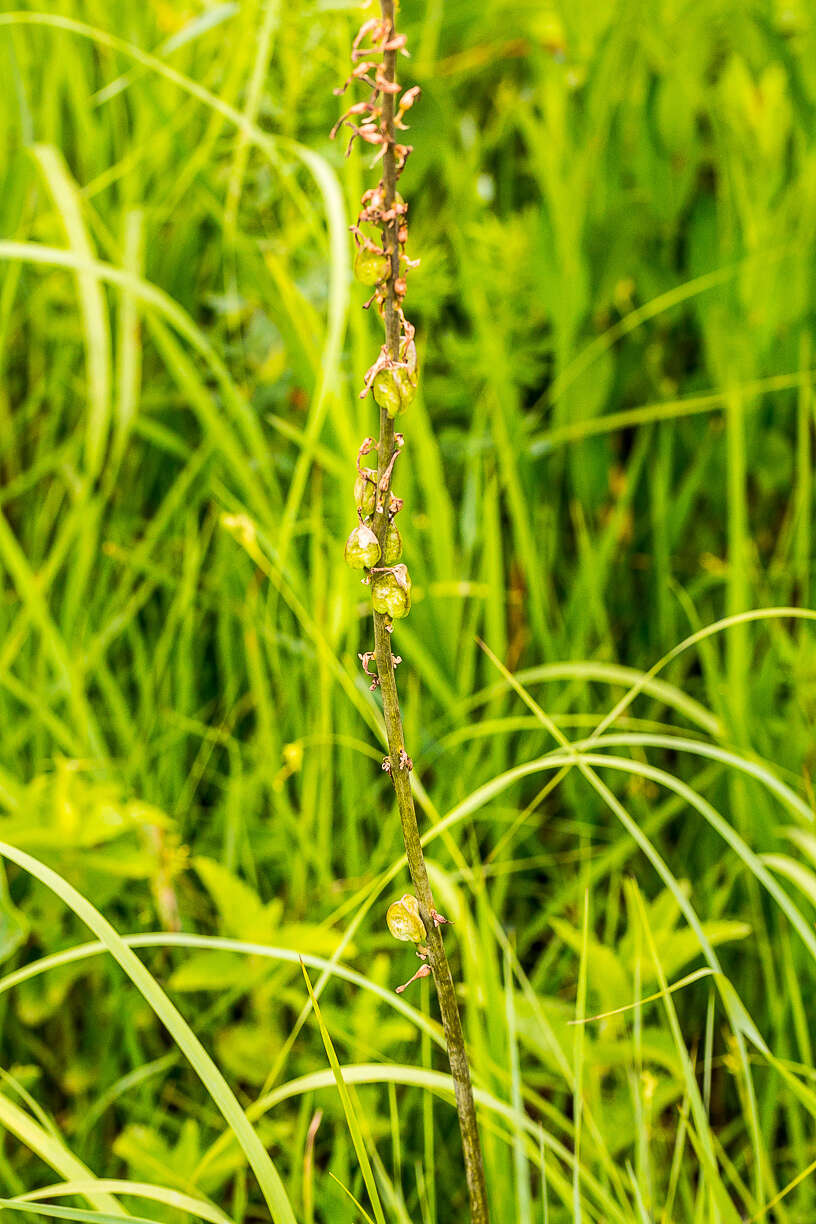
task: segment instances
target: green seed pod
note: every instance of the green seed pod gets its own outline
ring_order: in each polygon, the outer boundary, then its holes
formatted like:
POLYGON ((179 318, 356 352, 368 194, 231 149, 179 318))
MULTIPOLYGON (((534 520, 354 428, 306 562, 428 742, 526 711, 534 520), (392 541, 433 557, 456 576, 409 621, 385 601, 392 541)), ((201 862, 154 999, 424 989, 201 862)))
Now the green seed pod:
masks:
POLYGON ((384 252, 376 252, 360 246, 356 252, 354 259, 354 275, 363 285, 372 287, 390 275, 390 263, 384 252))
POLYGON ((400 348, 400 361, 406 364, 397 367, 387 368, 378 372, 373 381, 372 389, 375 400, 379 406, 385 409, 392 418, 405 411, 413 402, 416 397, 418 378, 416 347, 414 342, 403 339, 400 348))
POLYGON ((403 547, 400 533, 394 523, 390 523, 387 529, 384 546, 383 561, 385 565, 392 566, 399 561, 402 555, 403 547))
POLYGON ((354 487, 354 495, 356 506, 364 518, 369 518, 374 512, 376 501, 376 470, 368 468, 358 472, 354 487), (366 476, 365 472, 370 472, 372 476, 366 476))
POLYGON ((407 409, 415 399, 417 388, 417 376, 404 368, 397 367, 380 370, 373 380, 372 387, 374 398, 379 407, 384 408, 392 419, 407 409))
POLYGON ((410 611, 412 583, 407 568, 404 564, 400 564, 387 571, 376 575, 372 584, 372 600, 375 611, 383 615, 389 616, 393 619, 400 619, 406 617, 410 611))
POLYGON ((377 538, 373 531, 364 523, 360 523, 353 529, 348 538, 345 547, 345 561, 351 568, 358 569, 369 568, 377 564, 380 558, 381 552, 377 538))
POLYGON ((415 897, 409 894, 405 894, 399 900, 392 903, 387 909, 386 920, 389 929, 393 936, 399 940, 407 942, 420 943, 426 938, 427 932, 420 915, 418 903, 415 897))

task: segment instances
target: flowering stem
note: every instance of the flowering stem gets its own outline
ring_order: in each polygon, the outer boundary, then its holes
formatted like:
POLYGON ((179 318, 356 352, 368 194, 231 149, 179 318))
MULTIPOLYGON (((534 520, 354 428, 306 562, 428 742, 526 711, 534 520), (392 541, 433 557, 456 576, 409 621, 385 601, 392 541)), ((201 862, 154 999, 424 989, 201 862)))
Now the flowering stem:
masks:
MULTIPOLYGON (((483 1161, 469 1066, 454 983, 439 927, 433 920, 435 909, 422 848, 411 786, 387 618, 374 611, 375 658, 381 689, 390 763, 390 774, 395 790, 409 870, 427 934, 428 960, 436 989, 453 1080, 473 1224, 488 1224, 489 1218, 483 1161)), ((384 247, 391 259, 391 274, 385 285, 384 315, 387 351, 392 361, 399 361, 401 320, 395 288, 400 272, 398 217, 383 223, 384 247)), ((391 477, 389 465, 395 444, 394 419, 381 407, 378 449, 378 509, 372 525, 384 552, 391 477)), ((396 188, 394 93, 382 93, 382 114, 385 143, 383 158, 383 179, 386 213, 393 210, 396 188)), ((383 52, 383 75, 388 82, 395 82, 397 49, 383 52)), ((381 0, 381 13, 391 32, 390 42, 394 41, 394 0, 381 0)))

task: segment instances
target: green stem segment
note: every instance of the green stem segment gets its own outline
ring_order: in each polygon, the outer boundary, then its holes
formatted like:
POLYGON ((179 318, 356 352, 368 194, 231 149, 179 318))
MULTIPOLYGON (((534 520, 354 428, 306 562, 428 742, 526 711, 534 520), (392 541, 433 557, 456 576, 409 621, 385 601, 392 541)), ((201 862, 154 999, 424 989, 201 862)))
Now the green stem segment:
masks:
MULTIPOLYGON (((375 655, 381 690, 390 761, 390 773, 395 789, 409 869, 426 931, 430 966, 438 998, 454 1087, 473 1224, 488 1224, 489 1218, 484 1168, 469 1066, 454 983, 440 930, 431 917, 435 910, 422 848, 408 768, 401 766, 405 759, 404 734, 392 657, 391 640, 385 617, 374 611, 375 655)), ((394 282, 399 275, 398 222, 392 221, 385 226, 386 249, 390 252, 392 273, 388 281, 384 313, 387 349, 392 359, 399 360, 400 321, 394 294, 394 282)), ((386 211, 392 207, 397 186, 394 151, 394 94, 384 93, 382 99, 384 125, 388 140, 383 158, 383 177, 386 211)), ((394 420, 381 408, 378 459, 379 505, 388 506, 390 485, 389 462, 394 449, 394 420)), ((384 73, 389 82, 396 79, 396 51, 384 52, 384 73)), ((384 510, 375 516, 374 528, 383 550, 388 516, 384 510)), ((394 0, 381 0, 382 15, 394 33, 394 0)))

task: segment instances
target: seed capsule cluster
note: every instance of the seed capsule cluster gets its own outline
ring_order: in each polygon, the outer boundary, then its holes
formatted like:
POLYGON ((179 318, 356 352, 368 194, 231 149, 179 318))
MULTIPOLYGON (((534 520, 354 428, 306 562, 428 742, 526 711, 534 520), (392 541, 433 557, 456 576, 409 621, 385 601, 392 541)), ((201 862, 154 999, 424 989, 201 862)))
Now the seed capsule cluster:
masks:
POLYGON ((366 438, 358 454, 354 493, 358 522, 348 536, 345 547, 345 561, 351 568, 365 571, 362 582, 370 586, 373 610, 386 617, 387 627, 391 628, 394 620, 405 618, 410 610, 412 585, 408 569, 400 560, 403 549, 402 538, 394 519, 403 506, 402 500, 391 493, 390 484, 392 471, 403 444, 402 435, 396 433, 394 450, 382 476, 378 476, 378 470, 369 467, 362 461, 379 446, 372 438, 366 438), (377 515, 386 517, 382 548, 373 526, 377 515))
MULTIPOLYGON (((354 271, 359 282, 375 290, 365 307, 375 302, 382 315, 389 292, 399 321, 400 332, 397 357, 384 345, 376 361, 367 372, 361 398, 372 388, 376 402, 393 417, 407 409, 416 393, 418 371, 413 327, 404 315, 403 304, 407 289, 407 274, 417 263, 406 256, 408 205, 397 191, 390 200, 383 178, 363 194, 356 224, 350 227, 356 244, 354 271)), ((403 119, 421 93, 417 85, 404 91, 397 81, 388 81, 384 62, 387 54, 405 54, 405 35, 395 35, 389 23, 382 19, 370 19, 362 24, 352 46, 352 73, 336 94, 341 94, 353 83, 362 83, 370 91, 367 99, 353 104, 339 119, 330 133, 334 138, 342 128, 350 129, 349 151, 357 138, 376 149, 375 164, 389 148, 393 152, 396 178, 400 175, 413 148, 396 140, 389 129, 400 133, 408 128, 403 119), (384 112, 387 98, 388 120, 384 112)))
MULTIPOLYGON (((344 126, 351 130, 350 150, 355 138, 376 148, 374 165, 382 158, 383 174, 376 186, 364 192, 356 224, 350 227, 356 247, 353 269, 358 280, 373 291, 364 308, 375 302, 385 325, 386 341, 365 377, 361 399, 370 391, 380 411, 380 442, 368 436, 358 450, 354 495, 358 522, 347 539, 344 558, 352 568, 364 570, 363 582, 370 586, 377 649, 358 655, 372 691, 382 684, 389 748, 381 767, 391 776, 405 820, 413 821, 415 839, 420 842, 412 801, 405 798, 405 786, 413 765, 404 745, 392 670, 402 661, 390 651, 381 629, 393 630, 393 622, 409 615, 413 587, 407 566, 402 561, 403 543, 395 521, 403 503, 391 490, 392 474, 405 440, 395 429, 394 420, 411 406, 417 394, 418 374, 415 331, 403 312, 409 270, 417 264, 406 257, 408 206, 395 187, 412 148, 399 142, 398 135, 406 128, 404 117, 420 93, 417 86, 404 91, 395 78, 398 53, 405 54, 405 36, 396 34, 393 25, 394 3, 382 2, 383 18, 364 21, 352 45, 352 73, 337 94, 343 93, 352 82, 362 82, 370 90, 368 98, 349 107, 332 130, 332 138, 344 126), (367 460, 376 451, 376 465, 367 460), (376 661, 377 674, 368 669, 376 661)), ((386 922, 395 939, 412 943, 423 964, 406 983, 395 988, 401 994, 410 983, 431 974, 427 921, 433 923, 432 936, 446 919, 434 909, 425 883, 427 905, 423 917, 417 897, 407 893, 388 907, 386 922)), ((411 860, 408 832, 405 845, 411 860)))
MULTIPOLYGON (((399 321, 398 337, 392 337, 392 348, 385 343, 365 377, 361 398, 371 392, 377 405, 392 419, 405 412, 416 398, 418 377, 415 329, 405 316, 403 305, 407 289, 407 274, 417 264, 406 256, 408 205, 392 185, 390 195, 384 178, 363 194, 356 224, 350 227, 355 242, 354 273, 359 282, 374 290, 365 307, 376 303, 379 314, 399 321)), ((352 568, 365 570, 363 582, 370 586, 373 610, 386 618, 387 628, 410 612, 412 586, 407 567, 401 562, 403 543, 394 519, 403 503, 390 492, 391 474, 403 444, 402 435, 396 433, 393 454, 380 458, 379 469, 362 462, 379 445, 367 437, 358 454, 354 495, 358 520, 345 545, 345 559, 352 568)), ((389 21, 374 18, 362 24, 352 46, 352 73, 336 94, 342 94, 354 82, 366 86, 369 97, 351 105, 334 125, 332 138, 343 128, 351 129, 350 149, 356 139, 376 149, 375 165, 388 150, 393 156, 396 179, 404 167, 412 147, 397 140, 396 134, 406 130, 405 116, 419 95, 418 86, 403 91, 386 68, 386 58, 405 53, 405 35, 395 35, 389 21)))

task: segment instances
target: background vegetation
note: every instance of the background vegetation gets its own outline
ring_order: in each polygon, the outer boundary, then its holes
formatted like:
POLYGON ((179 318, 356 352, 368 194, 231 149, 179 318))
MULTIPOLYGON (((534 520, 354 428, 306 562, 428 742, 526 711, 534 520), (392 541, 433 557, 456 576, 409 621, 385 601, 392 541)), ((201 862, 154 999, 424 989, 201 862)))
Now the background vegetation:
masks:
MULTIPOLYGON (((813 238, 816 227, 816 21, 805 0, 657 0, 641 3, 404 0, 402 18, 414 54, 401 75, 422 86, 404 183, 420 265, 410 287, 423 373, 398 482, 415 609, 397 634, 406 731, 427 829, 449 817, 427 846, 439 907, 457 923, 445 938, 461 983, 496 1221, 813 1220, 816 843, 812 823, 816 698, 816 625, 778 612, 711 629, 649 679, 646 672, 686 637, 746 610, 813 605, 813 238), (569 1021, 622 1007, 684 981, 652 1003, 581 1026, 569 1021), (479 647, 479 636, 518 679, 521 693, 479 647)), ((382 914, 406 882, 389 780, 380 772, 380 718, 355 656, 370 645, 366 597, 341 558, 352 515, 353 458, 374 417, 356 391, 380 339, 350 274, 347 227, 369 170, 327 140, 360 8, 342 1, 60 0, 0 15, 2 186, 0 193, 0 839, 56 870, 123 934, 142 936, 141 958, 190 1023, 167 1036, 150 979, 141 994, 109 955, 64 955, 90 938, 80 900, 15 851, 0 889, 0 1183, 7 1198, 64 1180, 85 1189, 46 1208, 179 1220, 265 1217, 247 1137, 225 1138, 224 1096, 190 1040, 194 1030, 257 1125, 299 1221, 351 1222, 374 1216, 442 1224, 463 1213, 459 1139, 427 984, 393 995, 417 963, 388 937, 382 914), (296 956, 303 954, 355 1105, 383 1207, 369 1196, 296 956), (272 946, 272 956, 213 945, 194 934, 272 946), (92 1177, 147 1183, 148 1201, 92 1177)), ((112 931, 94 930, 136 974, 112 931)))

